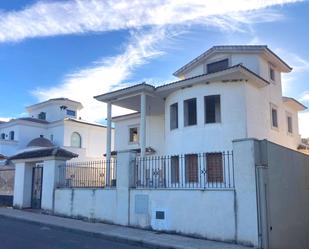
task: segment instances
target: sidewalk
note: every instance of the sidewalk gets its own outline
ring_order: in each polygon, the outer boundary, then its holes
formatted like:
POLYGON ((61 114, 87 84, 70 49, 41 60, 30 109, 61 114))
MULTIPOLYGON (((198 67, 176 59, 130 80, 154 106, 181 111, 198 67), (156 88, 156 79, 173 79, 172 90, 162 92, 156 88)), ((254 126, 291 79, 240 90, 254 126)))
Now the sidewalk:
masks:
POLYGON ((176 235, 161 233, 139 229, 114 225, 99 223, 93 223, 72 219, 48 215, 40 214, 8 208, 0 208, 0 216, 5 217, 12 218, 34 223, 42 224, 46 225, 74 231, 87 233, 110 240, 142 245, 150 248, 177 249, 248 249, 249 247, 219 242, 205 240, 192 238, 176 235))

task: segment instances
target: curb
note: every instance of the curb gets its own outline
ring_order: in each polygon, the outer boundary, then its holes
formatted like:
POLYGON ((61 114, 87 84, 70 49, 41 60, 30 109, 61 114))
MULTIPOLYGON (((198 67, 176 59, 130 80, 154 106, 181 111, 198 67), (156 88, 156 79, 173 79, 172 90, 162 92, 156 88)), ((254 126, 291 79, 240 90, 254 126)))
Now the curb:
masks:
POLYGON ((98 232, 93 232, 64 226, 47 223, 40 221, 33 220, 21 217, 12 216, 3 214, 0 214, 0 217, 7 218, 11 219, 25 222, 30 224, 43 225, 47 227, 61 229, 59 230, 65 231, 74 232, 78 234, 86 234, 96 238, 100 238, 108 240, 115 242, 125 243, 125 244, 141 246, 146 247, 152 249, 182 249, 184 248, 180 247, 160 245, 153 242, 145 241, 126 237, 113 235, 106 234, 98 232))

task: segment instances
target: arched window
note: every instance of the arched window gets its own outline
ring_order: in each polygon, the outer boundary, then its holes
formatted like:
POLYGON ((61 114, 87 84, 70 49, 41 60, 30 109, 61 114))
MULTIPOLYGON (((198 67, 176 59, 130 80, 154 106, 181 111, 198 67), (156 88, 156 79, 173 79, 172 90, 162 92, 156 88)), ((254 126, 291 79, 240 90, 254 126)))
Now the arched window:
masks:
POLYGON ((82 144, 80 143, 82 143, 80 134, 76 132, 73 132, 71 136, 71 147, 80 148, 81 148, 82 144))
POLYGON ((10 131, 9 135, 9 139, 13 141, 15 138, 15 132, 14 131, 10 131))
POLYGON ((5 133, 2 133, 1 135, 1 139, 4 140, 5 140, 5 133))

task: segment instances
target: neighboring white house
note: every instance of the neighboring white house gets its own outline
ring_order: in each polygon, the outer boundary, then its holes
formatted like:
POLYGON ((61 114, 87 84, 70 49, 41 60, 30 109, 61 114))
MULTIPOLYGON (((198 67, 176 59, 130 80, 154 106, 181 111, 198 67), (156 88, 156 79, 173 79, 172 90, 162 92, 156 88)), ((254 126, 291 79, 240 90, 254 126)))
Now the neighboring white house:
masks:
POLYGON ((250 138, 265 139, 292 149, 296 150, 301 142, 298 127, 298 112, 307 109, 304 105, 292 98, 282 96, 281 73, 288 73, 293 69, 266 46, 215 46, 179 69, 173 74, 181 80, 159 86, 154 86, 144 83, 97 96, 97 100, 108 103, 108 110, 111 104, 129 109, 137 113, 116 117, 111 120, 115 123, 115 151, 121 151, 131 149, 140 149, 144 151, 158 155, 166 155, 213 151, 232 150, 232 140, 243 138, 250 138))
POLYGON ((103 157, 106 149, 106 126, 99 124, 85 121, 80 118, 80 111, 83 107, 81 103, 76 101, 70 100, 66 98, 56 98, 27 107, 28 117, 14 119, 0 124, 0 154, 9 157, 26 148, 28 143, 35 138, 43 137, 49 139, 55 146, 59 146, 79 155, 75 160, 81 161, 88 160, 94 160, 103 157))

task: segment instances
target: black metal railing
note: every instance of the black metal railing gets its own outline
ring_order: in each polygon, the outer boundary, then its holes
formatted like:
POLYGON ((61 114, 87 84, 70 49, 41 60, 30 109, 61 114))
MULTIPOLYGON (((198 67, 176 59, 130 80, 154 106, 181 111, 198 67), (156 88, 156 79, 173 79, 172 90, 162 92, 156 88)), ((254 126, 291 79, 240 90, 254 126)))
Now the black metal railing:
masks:
POLYGON ((58 188, 93 188, 116 187, 116 159, 111 159, 110 161, 104 160, 95 161, 79 162, 69 162, 64 165, 59 166, 59 173, 58 188), (109 178, 108 176, 108 168, 110 168, 109 178))
POLYGON ((233 152, 229 151, 225 152, 191 153, 191 154, 168 156, 158 156, 140 157, 136 158, 134 174, 134 182, 136 188, 173 188, 196 189, 217 189, 234 188, 234 173, 233 152))

